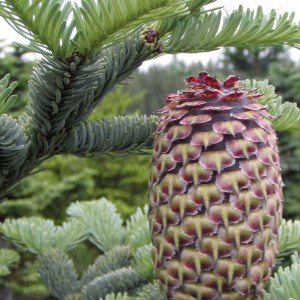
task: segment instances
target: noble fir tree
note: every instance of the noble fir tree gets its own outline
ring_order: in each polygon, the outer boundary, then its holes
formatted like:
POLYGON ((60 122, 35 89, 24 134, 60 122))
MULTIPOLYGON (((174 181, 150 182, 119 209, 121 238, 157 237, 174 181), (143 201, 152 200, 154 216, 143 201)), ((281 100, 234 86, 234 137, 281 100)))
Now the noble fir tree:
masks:
MULTIPOLYGON (((111 234, 103 236, 104 228, 109 224, 109 217, 116 219, 114 209, 108 204, 103 207, 104 214, 95 215, 97 210, 89 205, 87 209, 75 205, 68 210, 75 220, 57 229, 50 221, 32 220, 28 225, 26 220, 7 221, 5 235, 23 249, 40 255, 38 271, 53 295, 60 299, 130 299, 130 297, 158 299, 254 299, 261 296, 267 299, 294 299, 298 297, 296 280, 299 276, 299 260, 296 252, 292 258, 292 267, 280 270, 270 282, 269 290, 262 292, 275 261, 277 234, 281 211, 281 184, 274 128, 278 131, 299 131, 299 114, 296 104, 283 102, 266 82, 246 81, 240 90, 235 84, 236 77, 232 77, 222 85, 214 78, 201 75, 190 80, 194 86, 167 99, 169 112, 156 128, 156 116, 116 116, 88 122, 88 117, 104 96, 127 77, 146 60, 165 54, 191 53, 215 50, 220 47, 246 47, 288 44, 297 47, 300 42, 300 28, 294 20, 294 14, 277 15, 275 10, 265 15, 261 8, 254 12, 240 7, 229 15, 223 15, 222 9, 206 5, 218 2, 211 0, 130 0, 126 1, 82 0, 80 4, 56 0, 0 0, 0 15, 17 31, 30 41, 28 48, 43 55, 35 67, 28 85, 29 101, 25 111, 16 119, 6 113, 17 99, 12 93, 17 84, 9 82, 9 75, 1 80, 0 152, 1 156, 0 195, 3 201, 7 193, 23 178, 30 175, 41 162, 54 155, 71 154, 82 156, 109 154, 140 153, 152 148, 153 133, 165 132, 165 136, 156 141, 154 152, 162 156, 154 158, 151 184, 155 201, 151 196, 150 221, 154 244, 153 256, 162 292, 154 285, 143 287, 145 281, 134 264, 127 268, 118 267, 113 273, 103 273, 103 267, 99 268, 99 276, 89 278, 82 289, 73 265, 64 254, 50 250, 57 245, 66 251, 87 236, 104 253, 112 249, 106 245, 118 246, 128 242, 120 220, 110 226, 111 234), (189 147, 189 141, 200 131, 199 143, 189 147), (203 189, 201 183, 207 176, 212 187, 203 189), (203 108, 198 106, 219 96, 218 100, 203 108), (287 282, 287 276, 293 276, 295 281, 287 282), (228 257, 235 256, 234 260, 228 265, 228 257), (213 160, 208 150, 215 151, 213 160), (206 118, 207 125, 198 126, 206 118), (218 103, 227 101, 233 106, 218 103), (260 176, 268 179, 257 182, 260 176), (98 226, 93 223, 102 218, 98 226), (250 102, 256 97, 257 103, 250 102), (86 226, 79 224, 82 219, 86 226)), ((283 252, 288 255, 299 246, 298 223, 287 223, 286 231, 292 236, 280 235, 285 247, 283 252)), ((3 252, 1 263, 6 273, 11 262, 17 261, 17 256, 3 252)), ((116 249, 111 255, 113 259, 121 258, 116 249)), ((140 229, 132 226, 132 236, 140 229)), ((133 250, 128 256, 136 255, 133 250)), ((105 256, 101 260, 112 259, 105 256)))

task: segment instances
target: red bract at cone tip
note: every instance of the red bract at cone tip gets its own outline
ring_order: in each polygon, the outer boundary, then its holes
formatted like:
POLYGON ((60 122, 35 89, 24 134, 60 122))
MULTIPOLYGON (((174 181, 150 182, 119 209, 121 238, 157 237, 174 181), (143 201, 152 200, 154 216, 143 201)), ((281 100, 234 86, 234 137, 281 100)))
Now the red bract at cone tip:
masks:
POLYGON ((223 83, 205 72, 201 72, 198 76, 189 76, 186 80, 187 89, 177 94, 166 95, 166 106, 159 111, 161 115, 155 132, 150 184, 150 207, 149 218, 154 248, 153 259, 158 280, 168 299, 175 300, 199 299, 204 300, 220 299, 224 300, 257 299, 270 276, 277 252, 278 229, 282 215, 282 185, 276 134, 269 119, 271 116, 265 107, 256 101, 261 96, 237 86, 238 76, 231 75, 223 83))

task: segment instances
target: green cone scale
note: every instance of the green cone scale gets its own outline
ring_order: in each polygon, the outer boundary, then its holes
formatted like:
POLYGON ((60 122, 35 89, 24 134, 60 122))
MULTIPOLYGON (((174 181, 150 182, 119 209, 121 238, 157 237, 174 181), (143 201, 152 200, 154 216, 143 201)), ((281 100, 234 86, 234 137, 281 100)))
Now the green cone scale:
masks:
POLYGON ((153 253, 156 275, 162 288, 167 294, 167 298, 173 300, 209 300, 220 299, 225 300, 256 299, 270 276, 277 252, 277 235, 282 213, 283 194, 276 134, 269 119, 271 118, 265 107, 255 100, 260 96, 237 86, 238 76, 229 76, 223 83, 209 76, 205 71, 196 76, 191 76, 186 79, 186 89, 176 94, 166 95, 166 106, 160 110, 160 116, 154 138, 154 147, 151 168, 149 218, 154 248, 153 253))

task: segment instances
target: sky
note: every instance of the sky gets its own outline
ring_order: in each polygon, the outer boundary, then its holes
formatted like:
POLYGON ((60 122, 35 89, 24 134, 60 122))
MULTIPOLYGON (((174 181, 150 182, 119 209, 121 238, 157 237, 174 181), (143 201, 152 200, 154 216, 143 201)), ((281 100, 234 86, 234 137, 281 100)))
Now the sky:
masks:
MULTIPOLYGON (((219 0, 207 7, 216 7, 222 6, 229 12, 235 9, 240 5, 243 5, 244 8, 256 9, 260 4, 266 13, 270 11, 273 7, 279 14, 286 12, 296 12, 296 16, 295 20, 300 21, 300 4, 299 0, 267 0, 263 1, 259 0, 246 0, 242 1, 236 0, 219 0)), ((182 54, 178 55, 177 59, 183 60, 188 63, 196 61, 200 61, 204 62, 210 60, 210 59, 214 60, 218 58, 220 54, 220 50, 207 53, 191 54, 182 54)), ((10 42, 14 41, 23 43, 27 41, 12 29, 2 20, 0 18, 0 39, 5 39, 10 42)), ((143 63, 142 69, 146 69, 150 66, 154 64, 164 64, 169 63, 172 59, 172 55, 163 55, 165 56, 149 61, 143 63)), ((291 54, 296 60, 300 60, 300 50, 292 50, 291 54)))

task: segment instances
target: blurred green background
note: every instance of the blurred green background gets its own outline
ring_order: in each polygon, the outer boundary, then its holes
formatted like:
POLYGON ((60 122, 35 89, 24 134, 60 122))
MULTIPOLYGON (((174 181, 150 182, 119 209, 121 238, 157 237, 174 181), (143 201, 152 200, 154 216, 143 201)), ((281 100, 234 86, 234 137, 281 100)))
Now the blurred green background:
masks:
MULTIPOLYGON (((137 206, 142 206, 147 202, 148 168, 150 161, 150 155, 111 156, 107 155, 84 158, 66 155, 53 157, 39 167, 36 174, 25 179, 8 195, 8 199, 0 205, 0 219, 39 215, 53 220, 59 225, 65 217, 65 209, 72 202, 79 200, 88 200, 105 197, 115 203, 123 218, 126 218, 135 211, 137 206)), ((94 112, 90 119, 97 119, 115 114, 122 115, 138 113, 153 114, 163 105, 163 95, 184 88, 183 79, 189 75, 205 70, 221 79, 232 73, 239 75, 241 79, 254 78, 258 80, 268 78, 270 82, 277 87, 277 92, 286 100, 300 103, 300 66, 289 57, 284 47, 274 47, 267 50, 262 48, 246 49, 225 49, 219 63, 209 62, 188 64, 178 60, 176 55, 170 64, 165 66, 152 66, 146 71, 137 71, 130 80, 130 84, 121 85, 107 96, 94 112)), ((283 177, 286 187, 284 191, 286 200, 284 213, 286 218, 300 219, 300 202, 298 198, 300 191, 299 181, 300 177, 300 134, 281 133, 279 137, 281 154, 283 177)), ((46 289, 35 273, 33 257, 28 254, 22 254, 21 264, 8 277, 4 277, 0 283, 0 299, 17 300, 53 299, 48 294, 46 289)), ((27 53, 14 46, 4 46, 3 40, 0 44, 0 79, 7 73, 11 73, 11 80, 17 80, 19 84, 17 89, 18 99, 11 113, 16 117, 23 111, 27 101, 27 85, 34 62, 25 58, 27 53)), ((95 249, 84 244, 71 254, 79 266, 79 272, 91 262, 98 253, 95 249)), ((8 245, 6 241, 0 240, 0 246, 8 245)))

